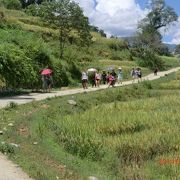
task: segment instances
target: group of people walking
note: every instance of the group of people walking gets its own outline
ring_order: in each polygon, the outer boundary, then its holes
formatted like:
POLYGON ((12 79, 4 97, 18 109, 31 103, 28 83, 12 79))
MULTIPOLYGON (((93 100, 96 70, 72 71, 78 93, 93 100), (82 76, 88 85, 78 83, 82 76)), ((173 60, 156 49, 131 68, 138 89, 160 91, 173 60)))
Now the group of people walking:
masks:
MULTIPOLYGON (((102 84, 107 84, 109 88, 110 86, 115 87, 115 83, 117 82, 118 84, 123 82, 123 72, 121 67, 119 67, 117 72, 117 74, 113 68, 111 72, 108 71, 107 73, 105 70, 100 73, 101 72, 96 70, 89 72, 84 71, 83 70, 81 80, 82 78, 82 85, 84 89, 87 89, 88 87, 88 83, 89 81, 93 88, 94 87, 99 87, 101 83, 102 84)), ((52 74, 52 70, 49 68, 45 69, 44 69, 41 71, 43 87, 43 92, 50 92, 53 84, 52 74)), ((142 73, 141 68, 132 68, 130 74, 133 80, 132 81, 134 83, 137 78, 139 83, 140 82, 142 77, 142 73)), ((154 75, 157 75, 158 70, 157 67, 154 71, 154 75)))
POLYGON ((140 81, 142 77, 142 73, 141 68, 136 68, 138 69, 132 68, 131 73, 131 77, 133 78, 133 82, 136 80, 134 79, 138 79, 138 83, 140 81))
MULTIPOLYGON (((88 81, 92 86, 93 87, 99 87, 101 83, 102 84, 107 84, 109 88, 110 86, 114 87, 116 82, 119 84, 120 82, 122 85, 123 79, 123 72, 121 67, 119 67, 117 73, 113 70, 110 72, 102 71, 102 73, 98 72, 100 71, 89 72, 91 73, 83 71, 82 74, 82 85, 84 89, 86 89, 88 88, 87 83, 88 85, 88 81)), ((136 78, 140 83, 142 77, 142 73, 141 68, 132 68, 130 74, 133 80, 132 82, 135 82, 136 78)))
POLYGON ((102 84, 105 84, 103 85, 107 84, 109 88, 110 86, 114 87, 116 82, 121 83, 122 85, 123 75, 122 68, 120 67, 119 66, 117 74, 114 69, 113 71, 112 69, 112 72, 101 71, 103 72, 101 73, 98 71, 90 72, 90 73, 83 71, 82 74, 82 85, 84 89, 86 89, 88 88, 87 85, 89 81, 93 88, 94 87, 99 87, 101 83, 102 84))

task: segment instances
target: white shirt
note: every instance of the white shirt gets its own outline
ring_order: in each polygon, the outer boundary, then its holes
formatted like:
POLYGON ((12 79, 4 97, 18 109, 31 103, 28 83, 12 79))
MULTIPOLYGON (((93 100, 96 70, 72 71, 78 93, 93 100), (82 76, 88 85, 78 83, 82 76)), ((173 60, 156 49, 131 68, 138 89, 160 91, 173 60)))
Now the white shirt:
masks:
POLYGON ((82 72, 82 80, 88 80, 88 76, 86 72, 82 72))

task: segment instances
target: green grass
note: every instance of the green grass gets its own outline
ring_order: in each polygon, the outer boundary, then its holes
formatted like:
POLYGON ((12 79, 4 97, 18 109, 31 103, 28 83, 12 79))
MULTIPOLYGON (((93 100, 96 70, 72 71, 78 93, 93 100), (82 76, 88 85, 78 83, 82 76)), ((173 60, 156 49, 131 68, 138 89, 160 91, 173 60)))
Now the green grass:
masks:
POLYGON ((160 90, 162 84, 171 82, 179 78, 179 73, 174 73, 166 77, 161 78, 153 82, 143 82, 142 84, 129 86, 130 87, 113 88, 101 91, 49 99, 39 102, 34 102, 21 106, 10 108, 0 110, 0 130, 6 128, 5 134, 0 136, 0 140, 9 143, 15 143, 20 145, 20 147, 11 149, 9 146, 0 148, 5 149, 4 152, 9 153, 11 158, 16 162, 30 175, 36 179, 56 179, 57 175, 61 179, 87 179, 88 176, 95 176, 101 179, 166 179, 179 178, 179 172, 180 170, 178 165, 159 165, 159 160, 164 159, 173 159, 177 158, 180 151, 179 142, 179 107, 180 93, 179 89, 173 90, 164 89, 160 90), (67 103, 67 99, 73 99, 77 102, 77 106, 72 106, 67 103), (14 128, 7 125, 10 123, 14 123, 14 128), (39 142, 35 146, 34 142, 39 142))
POLYGON ((164 59, 165 64, 168 68, 177 67, 179 67, 180 65, 180 58, 172 57, 170 57, 162 56, 163 61, 164 59))

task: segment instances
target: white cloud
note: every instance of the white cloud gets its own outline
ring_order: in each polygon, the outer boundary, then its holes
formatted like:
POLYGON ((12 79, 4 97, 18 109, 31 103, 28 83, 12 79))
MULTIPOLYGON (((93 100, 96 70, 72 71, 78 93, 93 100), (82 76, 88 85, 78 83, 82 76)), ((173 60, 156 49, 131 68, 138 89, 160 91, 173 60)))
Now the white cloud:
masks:
POLYGON ((171 43, 176 44, 180 44, 180 16, 178 19, 178 23, 170 29, 170 36, 172 36, 172 40, 171 43))
POLYGON ((145 17, 147 10, 143 10, 135 1, 136 0, 74 0, 84 9, 85 13, 85 15, 89 17, 90 21, 90 23, 104 30, 108 34, 110 34, 118 36, 127 36, 131 35, 135 32, 137 27, 138 21, 145 17))
POLYGON ((171 40, 165 43, 174 44, 180 44, 180 16, 178 19, 178 22, 175 23, 174 26, 168 27, 170 28, 166 31, 165 31, 162 29, 161 33, 164 35, 162 36, 169 37, 171 40))

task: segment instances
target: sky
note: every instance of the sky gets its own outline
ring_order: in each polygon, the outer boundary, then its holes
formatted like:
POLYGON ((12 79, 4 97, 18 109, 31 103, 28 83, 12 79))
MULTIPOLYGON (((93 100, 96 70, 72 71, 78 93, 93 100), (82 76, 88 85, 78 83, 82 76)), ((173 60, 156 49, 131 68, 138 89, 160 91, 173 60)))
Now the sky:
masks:
MULTIPOLYGON (((148 12, 147 6, 148 2, 148 0, 75 0, 82 8, 84 10, 84 14, 88 17, 89 17, 90 24, 96 26, 105 31, 108 36, 112 35, 120 37, 124 37, 133 35, 136 31, 138 22, 145 17, 148 12)), ((180 0, 165 0, 167 5, 168 5, 173 8, 178 15, 179 17, 178 22, 173 26, 169 27, 169 29, 165 31, 161 29, 161 32, 163 36, 163 41, 167 43, 174 44, 180 44, 180 0)))

